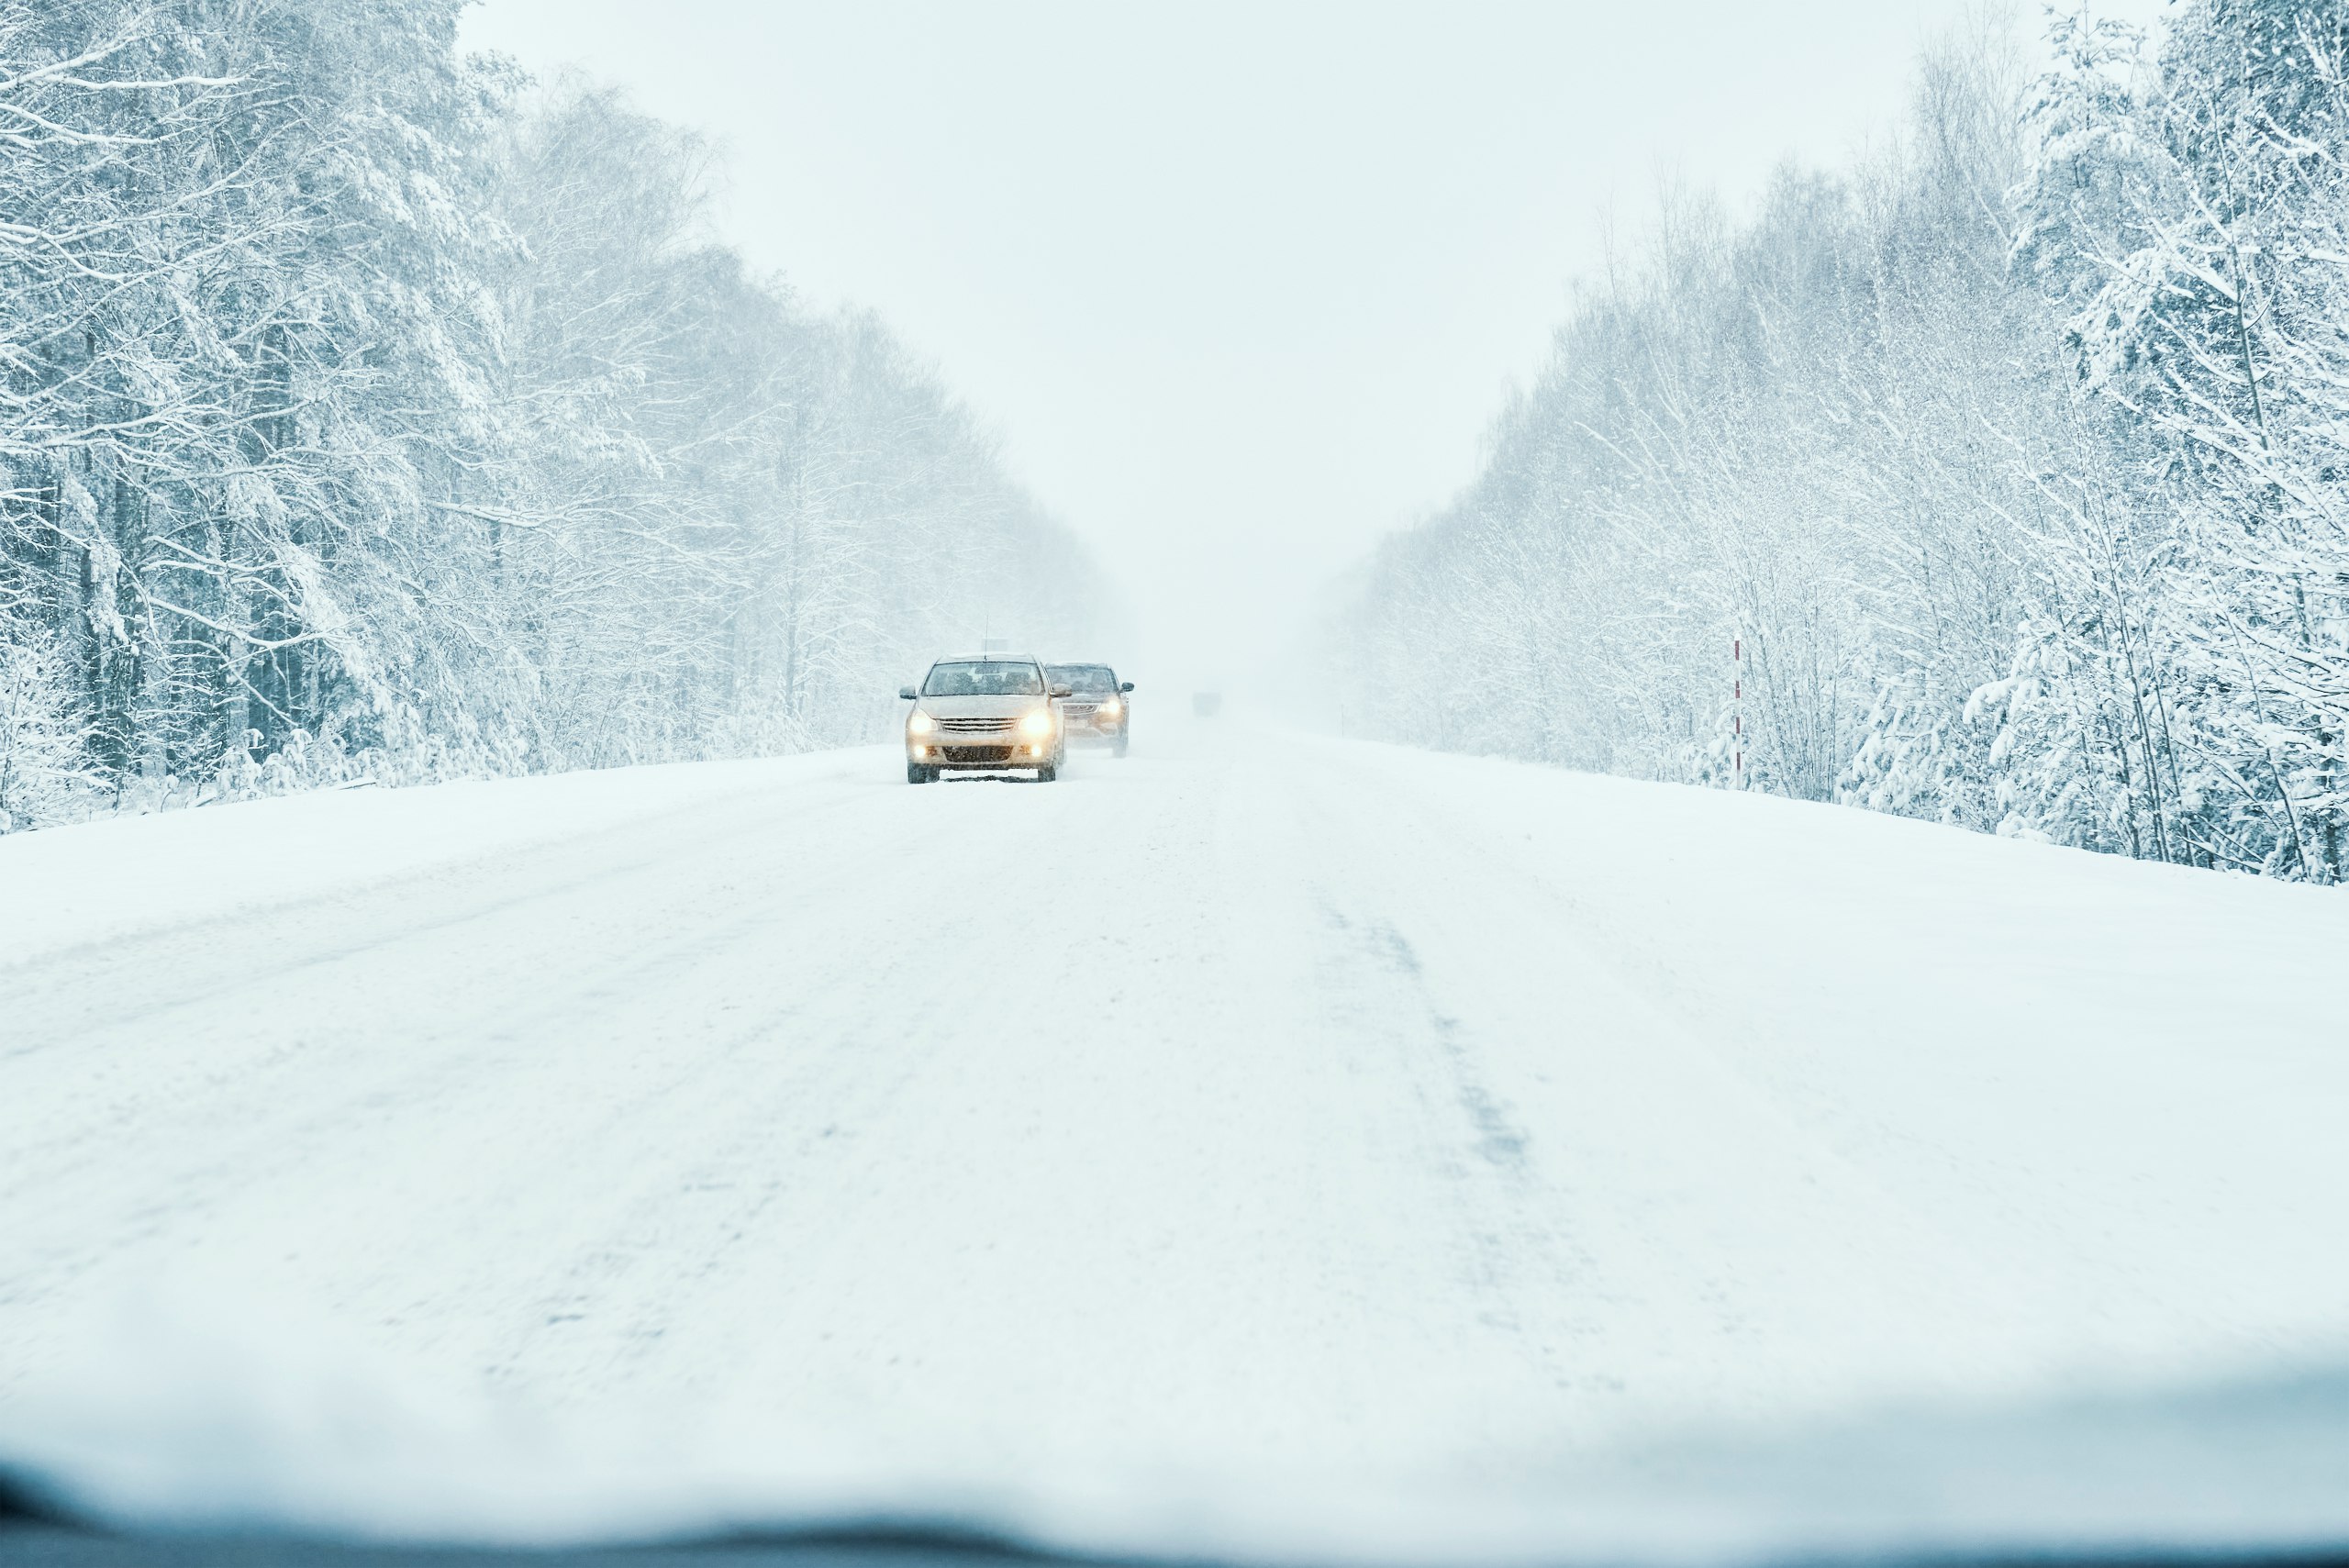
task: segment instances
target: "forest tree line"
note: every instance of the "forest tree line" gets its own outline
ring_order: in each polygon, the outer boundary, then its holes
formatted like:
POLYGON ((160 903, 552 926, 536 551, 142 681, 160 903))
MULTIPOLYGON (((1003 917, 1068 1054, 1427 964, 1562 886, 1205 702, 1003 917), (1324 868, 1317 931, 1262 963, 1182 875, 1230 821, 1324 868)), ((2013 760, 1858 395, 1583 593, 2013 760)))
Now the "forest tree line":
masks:
POLYGON ((0 830, 108 810, 365 779, 385 782, 791 750, 877 736, 896 685, 941 643, 974 639, 985 623, 1036 638, 1076 638, 1098 593, 1083 552, 1009 478, 990 435, 871 314, 812 309, 709 236, 710 150, 602 90, 531 84, 503 61, 461 54, 457 0, 0 0, 0 830))
POLYGON ((1328 631, 1349 727, 1358 731, 1657 779, 1747 787, 2157 860, 2338 884, 2349 866, 2349 9, 2334 0, 2181 0, 2157 40, 2082 16, 2052 22, 2054 70, 2039 72, 1991 26, 1927 51, 1897 142, 1836 173, 1786 170, 1743 221, 1703 201, 1668 200, 1649 246, 1579 292, 1538 381, 1499 414, 1479 477, 1442 514, 1391 539, 1348 589, 1328 631))

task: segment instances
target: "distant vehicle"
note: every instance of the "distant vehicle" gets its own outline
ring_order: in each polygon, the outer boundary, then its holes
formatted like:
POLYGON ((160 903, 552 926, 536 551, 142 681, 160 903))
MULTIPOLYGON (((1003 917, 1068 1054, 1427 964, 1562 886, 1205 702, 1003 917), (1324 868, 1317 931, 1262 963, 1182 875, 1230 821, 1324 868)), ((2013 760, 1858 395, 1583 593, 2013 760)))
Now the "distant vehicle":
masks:
POLYGON ((907 775, 909 784, 933 783, 947 771, 983 772, 1033 769, 1040 782, 1054 782, 1065 759, 1065 732, 1058 702, 1071 694, 1067 684, 1053 684, 1040 662, 1029 656, 991 651, 941 660, 930 667, 919 687, 901 687, 899 698, 914 702, 906 724, 907 775))
POLYGON ((1192 701, 1195 716, 1201 717, 1212 717, 1219 711, 1222 700, 1220 693, 1214 691, 1194 692, 1192 701))
POLYGON ((1127 696, 1135 689, 1132 681, 1119 682, 1113 668, 1105 664, 1057 663, 1045 666, 1049 679, 1071 687, 1071 696, 1061 704, 1067 738, 1073 740, 1107 740, 1118 758, 1128 754, 1131 706, 1127 696))

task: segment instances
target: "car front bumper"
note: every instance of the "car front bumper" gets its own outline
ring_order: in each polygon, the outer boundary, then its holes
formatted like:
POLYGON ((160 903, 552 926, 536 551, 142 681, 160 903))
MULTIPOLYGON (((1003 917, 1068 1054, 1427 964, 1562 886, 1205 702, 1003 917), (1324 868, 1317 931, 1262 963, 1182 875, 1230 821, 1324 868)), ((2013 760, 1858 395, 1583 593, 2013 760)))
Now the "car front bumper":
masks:
POLYGON ((1076 740, 1116 740, 1126 734, 1129 712, 1121 706, 1114 715, 1107 715, 1098 710, 1081 707, 1064 707, 1065 731, 1069 739, 1076 740))
POLYGON ((1052 740, 1037 741, 1024 737, 964 741, 960 740, 907 741, 907 763, 952 771, 989 771, 1040 768, 1052 764, 1057 747, 1052 740))

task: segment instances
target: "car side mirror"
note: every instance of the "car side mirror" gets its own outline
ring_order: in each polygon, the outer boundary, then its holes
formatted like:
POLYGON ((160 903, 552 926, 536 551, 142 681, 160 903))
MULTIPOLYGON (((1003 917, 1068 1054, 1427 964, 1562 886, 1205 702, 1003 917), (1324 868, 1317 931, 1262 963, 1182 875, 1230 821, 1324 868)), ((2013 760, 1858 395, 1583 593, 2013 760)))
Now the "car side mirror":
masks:
POLYGON ((913 700, 917 698, 917 692, 913 686, 908 685, 899 688, 898 695, 901 700, 913 700))
POLYGON ((1073 695, 1073 687, 1066 684, 1055 684, 1049 687, 1049 695, 1053 698, 1067 698, 1073 695))
POLYGON ((1119 690, 1122 693, 1130 694, 1135 688, 1134 683, 1128 681, 1120 684, 1119 690))

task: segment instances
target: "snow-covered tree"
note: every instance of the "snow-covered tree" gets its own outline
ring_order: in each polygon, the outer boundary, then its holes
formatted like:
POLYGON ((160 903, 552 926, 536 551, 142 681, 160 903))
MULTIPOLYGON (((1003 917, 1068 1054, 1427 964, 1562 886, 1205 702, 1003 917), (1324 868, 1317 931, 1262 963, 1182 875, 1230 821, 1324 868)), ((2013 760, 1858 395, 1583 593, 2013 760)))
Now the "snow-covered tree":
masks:
POLYGON ((1333 652, 1355 723, 1401 736, 1690 782, 1729 783, 1729 726, 1742 720, 1753 785, 2146 857, 2339 882, 2349 852, 2349 12, 2317 0, 2186 0, 2154 55, 2129 29, 2069 16, 2054 22, 2058 68, 2033 84, 1995 28, 1929 50, 1899 143, 1841 175, 1787 172, 1742 225, 1682 197, 1667 203, 1649 253, 1584 294, 1536 387, 1501 414, 1485 472, 1450 510, 1384 550, 1333 624, 1333 652), (1492 700, 1454 719, 1421 672, 1462 665, 1492 700), (1433 637, 1454 664, 1390 655, 1433 637))
POLYGON ((68 663, 52 635, 0 618, 0 833, 39 826, 65 817, 89 805, 99 780, 88 759, 89 730, 80 713, 68 663))
POLYGON ((870 316, 812 311, 715 240, 702 217, 707 151, 606 93, 567 83, 536 91, 501 62, 458 57, 455 0, 0 0, 0 577, 9 587, 6 647, 27 649, 89 731, 88 760, 118 795, 274 789, 366 773, 387 779, 735 753, 872 737, 907 664, 995 621, 1074 640, 1096 603, 1075 543, 1018 492, 977 422, 870 316))

